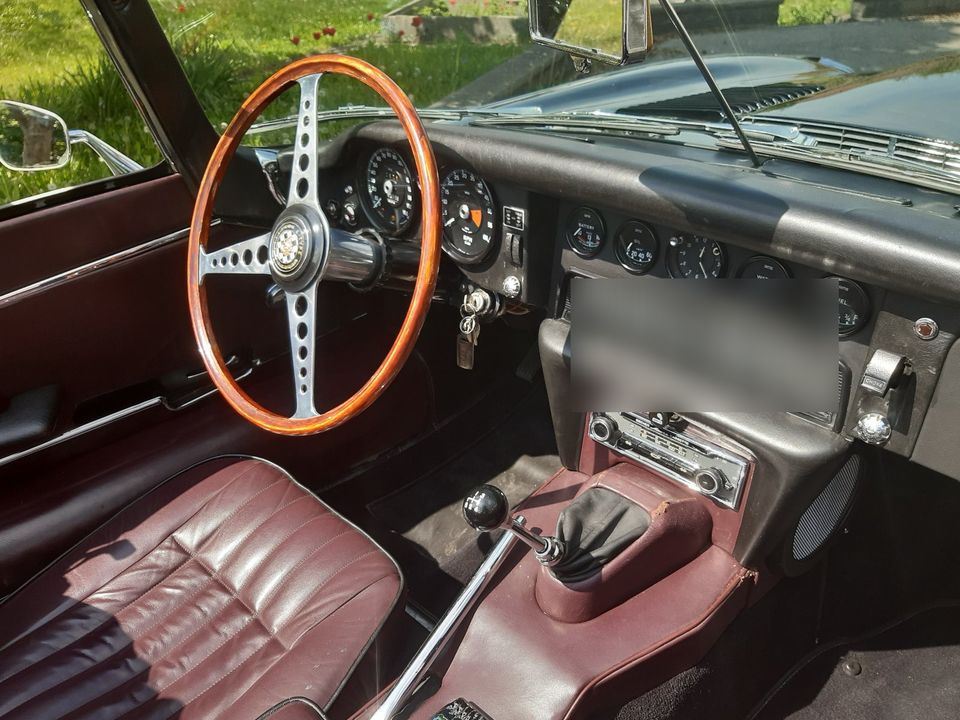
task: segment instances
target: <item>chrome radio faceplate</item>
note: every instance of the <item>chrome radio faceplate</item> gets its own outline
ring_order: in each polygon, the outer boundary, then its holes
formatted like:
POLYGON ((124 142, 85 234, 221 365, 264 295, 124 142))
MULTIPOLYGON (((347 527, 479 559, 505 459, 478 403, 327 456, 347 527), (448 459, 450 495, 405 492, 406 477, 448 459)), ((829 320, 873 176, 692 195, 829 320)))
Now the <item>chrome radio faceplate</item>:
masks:
POLYGON ((645 416, 639 413, 591 413, 589 429, 593 440, 645 466, 710 498, 720 505, 736 510, 753 462, 745 453, 736 451, 730 447, 723 447, 702 428, 689 424, 681 430, 656 426, 645 416))

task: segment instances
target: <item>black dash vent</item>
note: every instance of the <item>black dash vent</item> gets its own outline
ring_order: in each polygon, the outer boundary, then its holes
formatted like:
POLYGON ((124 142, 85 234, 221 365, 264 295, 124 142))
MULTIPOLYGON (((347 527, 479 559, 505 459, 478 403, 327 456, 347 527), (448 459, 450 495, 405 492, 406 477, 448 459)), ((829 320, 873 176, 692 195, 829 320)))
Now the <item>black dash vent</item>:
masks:
MULTIPOLYGON (((818 85, 772 84, 753 87, 735 87, 724 89, 724 94, 737 116, 789 103, 822 92, 825 87, 818 85)), ((687 117, 710 121, 724 118, 720 105, 711 92, 705 92, 677 98, 627 107, 618 111, 623 114, 645 116, 658 115, 687 117)))

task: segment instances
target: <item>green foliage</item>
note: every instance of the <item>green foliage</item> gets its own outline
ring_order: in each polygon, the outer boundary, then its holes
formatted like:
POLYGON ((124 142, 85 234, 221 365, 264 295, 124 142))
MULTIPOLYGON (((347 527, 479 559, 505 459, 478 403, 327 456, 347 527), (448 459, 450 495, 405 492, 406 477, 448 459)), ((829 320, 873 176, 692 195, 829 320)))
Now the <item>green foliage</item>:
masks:
POLYGON ((449 16, 472 17, 495 16, 527 17, 527 0, 457 0, 452 3, 448 0, 430 0, 423 5, 417 8, 416 12, 423 16, 449 16))
MULTIPOLYGON (((316 52, 343 52, 367 59, 393 76, 419 106, 428 106, 519 52, 520 46, 482 46, 465 40, 427 45, 411 45, 396 39, 385 43, 378 37, 383 13, 401 4, 399 0, 157 0, 150 0, 206 113, 218 130, 222 129, 250 93, 271 74, 294 59, 316 52)), ((55 111, 73 128, 86 129, 147 167, 162 160, 158 149, 76 0, 38 0, 0 4, 0 37, 3 41, 0 68, 0 97, 17 100, 55 111)), ((63 169, 29 173, 10 172, 0 167, 0 205, 29 196, 106 177, 110 173, 91 150, 75 145, 73 160, 63 169)), ((370 89, 345 77, 325 77, 321 85, 324 107, 333 108, 346 104, 382 104, 370 89)), ((264 117, 278 117, 296 112, 296 90, 291 90, 273 102, 264 117)))
POLYGON ((849 15, 851 6, 851 0, 784 0, 778 11, 778 25, 787 26, 822 24, 835 22, 849 15))

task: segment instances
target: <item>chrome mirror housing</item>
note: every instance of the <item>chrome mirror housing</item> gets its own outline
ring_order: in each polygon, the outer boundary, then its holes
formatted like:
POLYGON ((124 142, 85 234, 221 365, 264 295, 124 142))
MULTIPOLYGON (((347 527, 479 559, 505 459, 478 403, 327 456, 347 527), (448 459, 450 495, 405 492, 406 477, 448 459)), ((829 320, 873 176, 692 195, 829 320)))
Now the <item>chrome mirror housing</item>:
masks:
POLYGON ((71 154, 68 128, 63 119, 54 113, 32 105, 9 100, 0 100, 0 164, 13 171, 40 171, 61 168, 69 162, 71 154))
POLYGON ((653 37, 648 0, 530 0, 528 7, 531 38, 539 44, 561 50, 577 58, 600 61, 607 64, 620 65, 641 61, 652 47, 653 37))

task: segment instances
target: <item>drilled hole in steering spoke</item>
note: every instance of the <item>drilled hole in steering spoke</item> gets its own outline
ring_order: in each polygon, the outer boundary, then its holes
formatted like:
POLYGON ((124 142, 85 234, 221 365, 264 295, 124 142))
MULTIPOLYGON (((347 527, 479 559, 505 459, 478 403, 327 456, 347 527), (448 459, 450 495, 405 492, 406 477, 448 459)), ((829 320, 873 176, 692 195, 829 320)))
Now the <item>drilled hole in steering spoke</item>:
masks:
POLYGON ((239 261, 239 254, 234 252, 230 256, 230 264, 234 267, 238 265, 239 261))
POLYGON ((308 355, 308 351, 306 346, 301 346, 298 351, 298 355, 301 361, 306 361, 308 355))
POLYGON ((306 394, 308 390, 307 385, 303 384, 305 385, 301 385, 300 390, 301 394, 306 394))
POLYGON ((257 259, 260 264, 266 264, 269 259, 269 250, 266 245, 262 245, 256 250, 257 255, 257 259))
POLYGON ((251 265, 253 258, 253 253, 249 248, 243 252, 242 259, 244 265, 247 266, 251 265))
POLYGON ((301 378, 306 378, 308 373, 307 368, 305 367, 301 367, 299 373, 301 378))
POLYGON ((306 133, 303 133, 300 138, 300 142, 303 147, 306 147, 309 143, 310 136, 306 133))
POLYGON ((305 297, 302 296, 297 298, 295 305, 295 311, 296 315, 301 317, 305 315, 309 306, 305 297))
POLYGON ((306 323, 300 323, 297 327, 297 335, 300 340, 305 340, 308 333, 308 329, 306 323))
POLYGON ((301 170, 306 171, 309 165, 309 158, 306 154, 302 154, 299 159, 299 165, 301 170))
POLYGON ((297 194, 301 199, 306 197, 309 187, 309 182, 305 179, 301 179, 297 184, 297 194))

